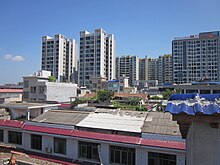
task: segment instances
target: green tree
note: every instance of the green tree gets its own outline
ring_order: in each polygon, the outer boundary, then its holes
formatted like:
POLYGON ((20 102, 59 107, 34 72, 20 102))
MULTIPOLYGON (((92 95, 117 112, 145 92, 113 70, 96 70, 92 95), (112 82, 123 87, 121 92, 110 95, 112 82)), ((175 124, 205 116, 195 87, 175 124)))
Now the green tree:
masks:
POLYGON ((56 82, 56 77, 54 76, 50 76, 49 78, 49 82, 56 82))
POLYGON ((141 99, 137 97, 132 97, 128 99, 130 100, 129 101, 130 105, 139 105, 141 103, 139 102, 141 99))
POLYGON ((114 96, 114 92, 107 90, 99 90, 97 93, 97 100, 102 102, 106 101, 110 101, 113 97, 114 96))
POLYGON ((171 95, 174 94, 174 91, 170 90, 171 89, 166 89, 163 93, 162 91, 163 98, 168 100, 171 95))

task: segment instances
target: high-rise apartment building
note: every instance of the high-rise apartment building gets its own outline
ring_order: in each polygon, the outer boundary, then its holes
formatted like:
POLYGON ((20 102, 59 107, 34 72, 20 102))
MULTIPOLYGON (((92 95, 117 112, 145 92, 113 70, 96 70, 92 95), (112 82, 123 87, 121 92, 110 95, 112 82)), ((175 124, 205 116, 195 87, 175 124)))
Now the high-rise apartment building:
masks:
POLYGON ((161 85, 165 83, 172 83, 172 55, 170 54, 164 54, 166 55, 159 56, 157 60, 156 72, 158 83, 161 85))
POLYGON ((215 31, 213 32, 207 32, 199 33, 199 35, 192 35, 188 37, 176 38, 172 41, 173 66, 173 82, 178 84, 185 83, 189 83, 193 81, 199 81, 205 79, 209 81, 214 82, 220 81, 220 31, 215 31))
POLYGON ((94 33, 91 33, 87 31, 81 31, 80 34, 80 59, 79 63, 80 67, 79 74, 80 85, 85 86, 89 88, 92 88, 91 80, 89 79, 97 77, 107 78, 107 80, 110 80, 115 79, 115 52, 116 48, 115 43, 115 39, 113 34, 108 34, 102 29, 96 29, 94 33))
POLYGON ((152 80, 158 80, 158 82, 159 84, 170 83, 172 82, 172 55, 170 54, 167 54, 160 56, 157 58, 147 58, 147 56, 144 58, 140 58, 139 61, 139 80, 151 81, 152 80))
POLYGON ((172 63, 172 55, 170 54, 166 54, 162 56, 163 66, 162 64, 163 74, 163 83, 172 83, 173 77, 173 75, 172 70, 173 72, 172 63))
POLYGON ((158 58, 148 58, 148 67, 147 65, 148 69, 147 67, 148 73, 148 80, 158 80, 158 58))
POLYGON ((137 56, 133 56, 127 55, 129 56, 125 56, 117 57, 116 60, 116 75, 118 79, 119 77, 124 76, 129 77, 129 84, 130 86, 134 86, 137 79, 138 81, 139 79, 139 60, 137 56))
POLYGON ((139 80, 143 80, 147 81, 148 79, 148 60, 147 56, 144 58, 139 58, 139 80))
POLYGON ((56 77, 59 82, 72 82, 77 83, 77 58, 78 54, 77 45, 74 39, 70 39, 60 34, 57 34, 53 37, 47 36, 43 36, 42 39, 42 70, 44 70, 51 71, 52 75, 56 77))

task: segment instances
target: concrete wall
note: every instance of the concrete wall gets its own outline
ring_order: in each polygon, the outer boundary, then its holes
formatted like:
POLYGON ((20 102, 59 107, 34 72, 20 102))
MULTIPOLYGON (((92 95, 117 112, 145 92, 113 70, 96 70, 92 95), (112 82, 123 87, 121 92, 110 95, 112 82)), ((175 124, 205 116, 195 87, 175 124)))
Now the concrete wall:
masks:
POLYGON ((46 85, 47 86, 46 93, 47 97, 47 101, 51 101, 64 102, 68 102, 70 101, 70 97, 76 97, 77 95, 77 84, 67 83, 61 83, 47 82, 46 85))
POLYGON ((186 150, 187 156, 186 154, 187 160, 187 165, 198 165, 196 164, 203 165, 219 165, 220 161, 219 162, 220 153, 220 149, 219 151, 220 146, 220 142, 219 133, 220 133, 219 128, 211 128, 209 124, 207 123, 193 122, 188 132, 187 137, 187 152, 186 150))

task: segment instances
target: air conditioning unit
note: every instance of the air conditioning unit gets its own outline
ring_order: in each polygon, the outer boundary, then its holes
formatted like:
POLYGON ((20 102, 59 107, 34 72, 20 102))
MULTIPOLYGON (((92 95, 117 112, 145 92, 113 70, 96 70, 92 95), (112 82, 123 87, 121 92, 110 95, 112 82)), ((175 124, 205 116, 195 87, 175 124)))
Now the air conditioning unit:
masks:
POLYGON ((50 153, 52 153, 52 149, 50 147, 46 147, 45 150, 45 152, 50 153))

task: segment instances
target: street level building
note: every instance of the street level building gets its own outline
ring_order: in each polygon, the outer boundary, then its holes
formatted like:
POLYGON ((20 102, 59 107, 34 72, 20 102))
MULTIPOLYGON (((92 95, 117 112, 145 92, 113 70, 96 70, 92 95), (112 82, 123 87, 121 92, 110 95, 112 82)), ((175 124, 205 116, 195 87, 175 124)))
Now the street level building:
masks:
POLYGON ((70 82, 77 83, 77 66, 78 50, 77 45, 74 39, 70 39, 60 34, 57 34, 53 37, 47 36, 43 36, 42 39, 42 60, 41 69, 44 70, 51 71, 52 75, 56 77, 56 79, 60 82, 70 82))
POLYGON ((27 122, 23 122, 10 120, 0 120, 0 140, 2 143, 9 144, 33 153, 43 156, 52 158, 54 157, 76 164, 96 164, 113 165, 117 164, 134 165, 146 165, 161 164, 157 162, 170 165, 185 165, 185 141, 181 138, 179 128, 176 122, 172 120, 172 116, 168 113, 125 111, 118 109, 108 109, 98 108, 91 112, 81 111, 51 110, 27 122))
POLYGON ((116 51, 115 43, 115 39, 113 34, 108 34, 102 29, 96 29, 94 33, 91 33, 87 31, 81 31, 80 34, 80 55, 79 68, 80 66, 79 75, 79 82, 80 86, 86 86, 86 87, 91 89, 92 87, 91 80, 89 79, 99 77, 106 78, 107 80, 111 80, 115 79, 115 49, 116 51))

